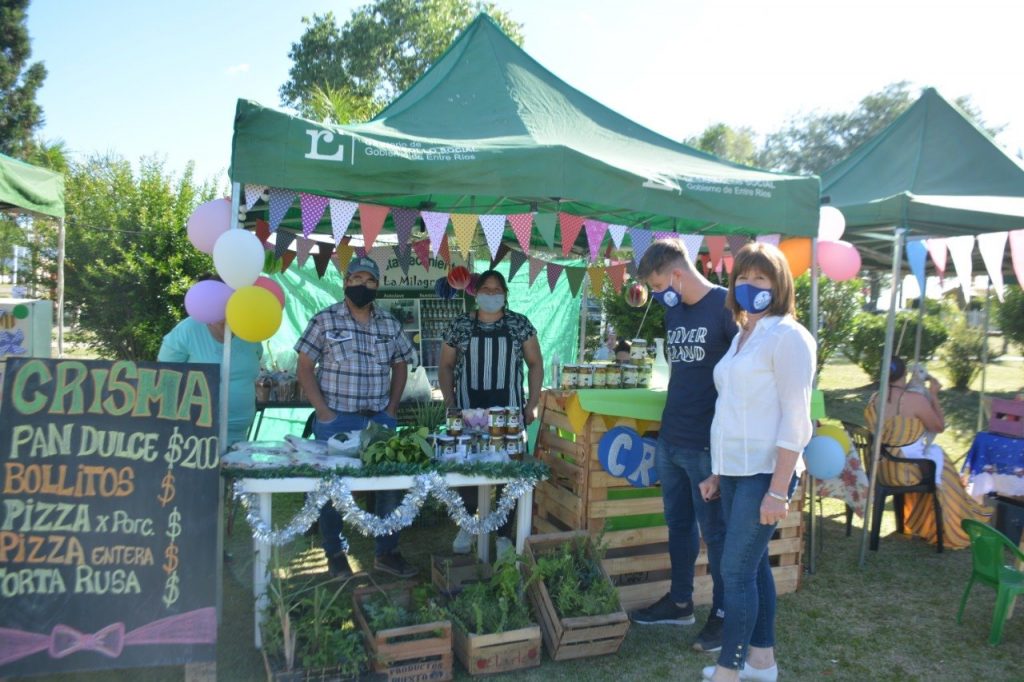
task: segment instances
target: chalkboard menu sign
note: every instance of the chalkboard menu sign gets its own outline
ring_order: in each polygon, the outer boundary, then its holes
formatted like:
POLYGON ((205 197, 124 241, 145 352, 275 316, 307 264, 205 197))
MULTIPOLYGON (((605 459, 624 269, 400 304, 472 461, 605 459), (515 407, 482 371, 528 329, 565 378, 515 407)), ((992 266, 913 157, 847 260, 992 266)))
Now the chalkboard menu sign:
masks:
POLYGON ((8 360, 0 406, 0 677, 67 671, 181 664, 216 660, 216 540, 219 482, 218 405, 219 369, 216 365, 29 359, 8 360))

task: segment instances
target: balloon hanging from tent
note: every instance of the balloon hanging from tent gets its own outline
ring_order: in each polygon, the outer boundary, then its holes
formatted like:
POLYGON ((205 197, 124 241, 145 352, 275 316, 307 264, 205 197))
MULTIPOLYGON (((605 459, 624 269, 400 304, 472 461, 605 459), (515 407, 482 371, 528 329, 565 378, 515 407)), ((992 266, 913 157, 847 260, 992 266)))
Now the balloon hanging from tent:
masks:
POLYGON ((241 339, 257 343, 272 337, 282 323, 282 307, 272 292, 257 286, 246 286, 235 291, 228 301, 226 308, 226 319, 231 331, 241 339))
POLYGON ((477 289, 479 282, 479 273, 474 273, 470 276, 470 280, 465 290, 467 295, 476 297, 477 289))
POLYGON ((849 453, 852 448, 852 443, 846 431, 840 426, 833 424, 822 424, 815 429, 815 436, 826 436, 835 439, 841 446, 844 452, 849 453))
POLYGON ((226 310, 226 305, 233 292, 229 286, 222 282, 213 279, 197 282, 186 292, 184 303, 187 314, 200 322, 207 324, 219 323, 225 320, 226 310))
POLYGON ((844 216, 840 210, 831 206, 821 206, 819 216, 819 222, 818 239, 830 241, 838 241, 842 238, 846 225, 844 216))
POLYGON ((811 260, 811 240, 808 238, 792 238, 781 241, 778 247, 784 254, 788 263, 792 276, 796 279, 810 268, 811 260))
POLYGON ((263 288, 271 292, 283 307, 285 303, 285 295, 281 286, 275 281, 267 277, 260 275, 254 284, 254 286, 263 288))
POLYGON ((439 299, 446 300, 450 300, 456 295, 456 291, 448 282, 447 277, 440 277, 435 281, 434 290, 439 299))
POLYGON ((215 244, 220 236, 229 230, 231 225, 231 200, 215 199, 197 207, 188 219, 186 228, 188 239, 198 250, 211 255, 215 244))
POLYGON ((264 266, 265 251, 257 236, 245 229, 233 229, 227 231, 218 238, 213 249, 213 260, 217 272, 227 285, 236 290, 255 284, 264 266))
POLYGON ((821 240, 818 244, 818 260, 822 272, 835 281, 846 281, 854 278, 859 274, 861 267, 861 257, 855 246, 846 241, 829 241, 821 240))
POLYGON ((448 273, 447 278, 448 283, 455 289, 460 290, 466 289, 471 280, 471 273, 465 266, 456 266, 448 273))
POLYGON ((809 473, 817 479, 829 479, 837 477, 842 471, 845 465, 846 456, 840 443, 834 438, 828 436, 820 435, 812 438, 804 450, 803 456, 809 473))

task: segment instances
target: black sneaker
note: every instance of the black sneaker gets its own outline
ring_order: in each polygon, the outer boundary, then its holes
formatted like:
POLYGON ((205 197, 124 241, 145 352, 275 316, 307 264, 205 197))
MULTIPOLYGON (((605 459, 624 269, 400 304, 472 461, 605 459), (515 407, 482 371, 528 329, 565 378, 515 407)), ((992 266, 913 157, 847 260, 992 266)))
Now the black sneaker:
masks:
POLYGON ((712 653, 720 651, 722 643, 722 635, 723 631, 724 617, 719 615, 720 611, 712 611, 709 615, 705 625, 692 644, 692 648, 697 651, 707 653, 712 653))
POLYGON ((375 556, 374 569, 401 578, 409 578, 414 576, 418 573, 418 569, 409 564, 399 552, 395 551, 384 555, 375 556))
POLYGON ((679 607, 667 593, 658 601, 649 607, 635 611, 630 616, 633 621, 640 624, 656 624, 689 625, 695 623, 692 600, 684 607, 679 607))
POLYGON ((336 578, 347 579, 352 577, 353 573, 346 556, 343 552, 339 553, 328 557, 328 570, 331 578, 336 578))

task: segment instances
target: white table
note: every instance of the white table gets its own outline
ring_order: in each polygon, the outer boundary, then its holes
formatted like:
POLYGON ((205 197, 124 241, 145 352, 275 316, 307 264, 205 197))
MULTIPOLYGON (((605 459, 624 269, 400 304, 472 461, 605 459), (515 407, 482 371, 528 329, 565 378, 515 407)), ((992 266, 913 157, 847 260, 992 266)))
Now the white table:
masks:
MULTIPOLYGON (((289 478, 239 478, 243 492, 257 495, 259 502, 259 516, 267 525, 271 524, 272 514, 272 494, 278 493, 312 492, 324 479, 311 477, 293 477, 289 478)), ((258 542, 254 538, 253 587, 255 602, 255 646, 261 648, 261 615, 266 605, 267 566, 270 559, 271 544, 258 542)), ((456 474, 447 474, 443 477, 450 487, 478 486, 479 514, 481 518, 490 512, 490 495, 492 485, 509 483, 513 478, 494 478, 456 474)), ((390 476, 386 477, 343 477, 344 481, 351 491, 408 490, 414 485, 413 476, 390 476)), ((530 533, 532 521, 532 504, 533 492, 531 487, 517 502, 516 552, 522 553, 526 539, 530 533)), ((489 544, 486 534, 482 534, 478 543, 478 556, 482 562, 489 562, 489 544)))

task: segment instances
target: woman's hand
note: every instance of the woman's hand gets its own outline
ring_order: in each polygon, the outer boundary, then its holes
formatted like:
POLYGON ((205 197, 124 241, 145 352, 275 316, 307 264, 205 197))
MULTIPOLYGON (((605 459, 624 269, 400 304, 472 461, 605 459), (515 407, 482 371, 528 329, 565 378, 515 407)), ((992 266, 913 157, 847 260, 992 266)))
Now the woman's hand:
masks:
POLYGON ((713 474, 706 479, 698 484, 698 487, 702 497, 705 502, 709 502, 720 497, 719 484, 719 476, 713 474))
POLYGON ((524 426, 529 426, 537 417, 537 402, 529 399, 524 409, 524 414, 523 418, 524 426))
POLYGON ((785 519, 788 514, 789 508, 789 503, 775 498, 766 493, 762 500, 760 508, 760 523, 764 525, 769 525, 777 523, 785 519))

